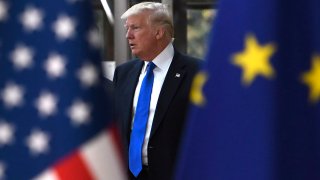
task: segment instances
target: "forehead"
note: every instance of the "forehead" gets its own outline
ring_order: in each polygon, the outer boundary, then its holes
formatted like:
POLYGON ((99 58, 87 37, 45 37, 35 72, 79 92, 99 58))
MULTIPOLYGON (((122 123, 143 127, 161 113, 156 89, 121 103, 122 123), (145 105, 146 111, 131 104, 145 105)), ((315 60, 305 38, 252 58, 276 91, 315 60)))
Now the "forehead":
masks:
POLYGON ((144 12, 140 12, 140 13, 132 15, 128 17, 127 18, 125 23, 127 26, 130 25, 140 24, 140 25, 144 24, 148 24, 149 14, 150 13, 144 12))

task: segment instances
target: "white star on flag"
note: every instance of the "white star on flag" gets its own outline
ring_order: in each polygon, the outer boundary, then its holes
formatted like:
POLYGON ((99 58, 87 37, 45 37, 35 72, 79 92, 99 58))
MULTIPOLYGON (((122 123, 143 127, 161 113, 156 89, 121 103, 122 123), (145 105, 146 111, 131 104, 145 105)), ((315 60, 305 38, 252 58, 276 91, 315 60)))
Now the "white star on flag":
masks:
POLYGON ((0 22, 6 20, 7 18, 8 7, 6 3, 4 1, 0 1, 0 22))
POLYGON ((27 139, 27 146, 28 146, 30 150, 33 155, 37 155, 45 153, 49 150, 49 135, 43 131, 39 130, 33 130, 32 132, 27 139))
POLYGON ((98 79, 98 75, 97 70, 94 65, 90 64, 85 64, 85 65, 81 67, 81 68, 78 72, 78 78, 79 78, 82 85, 86 87, 88 87, 92 86, 97 83, 98 79))
POLYGON ((61 40, 70 39, 75 33, 75 21, 71 18, 67 16, 63 15, 62 15, 54 22, 53 27, 54 32, 56 35, 57 39, 61 40))
POLYGON ((24 45, 18 45, 11 54, 11 56, 10 56, 15 68, 19 70, 26 69, 24 68, 28 68, 32 65, 33 61, 34 52, 33 51, 31 48, 24 45))
POLYGON ((28 7, 23 13, 20 18, 22 24, 25 30, 30 31, 32 31, 37 30, 41 28, 43 23, 43 15, 42 11, 36 8, 32 7, 28 7))
POLYGON ((7 145, 12 143, 13 141, 14 135, 13 137, 14 131, 14 129, 12 125, 2 120, 0 120, 0 147, 4 145, 7 145))
POLYGON ((81 125, 89 122, 90 118, 90 113, 91 109, 89 105, 84 102, 80 100, 76 100, 68 110, 68 115, 72 121, 74 125, 81 125))
POLYGON ((112 106, 104 85, 104 79, 101 65, 100 38, 91 2, 84 0, 35 1, 31 0, 0 0, 0 117, 0 179, 18 180, 23 179, 111 179, 122 180, 126 179, 119 152, 120 144, 114 119, 111 112, 112 106))
POLYGON ((5 105, 10 108, 18 106, 22 104, 23 102, 24 89, 20 86, 13 83, 8 83, 5 88, 1 93, 1 97, 3 100, 5 105))
POLYGON ((87 35, 87 39, 89 43, 93 48, 97 48, 98 49, 100 48, 102 43, 101 40, 101 35, 100 37, 99 32, 97 28, 92 28, 88 33, 87 35))
POLYGON ((51 53, 49 56, 49 57, 45 63, 45 69, 47 73, 50 78, 57 78, 62 76, 65 72, 65 67, 66 61, 64 57, 60 55, 55 53, 51 53))
POLYGON ((56 112, 57 101, 58 101, 55 95, 51 93, 47 92, 43 92, 38 98, 35 103, 36 107, 37 108, 39 113, 42 117, 46 117, 52 115, 56 112))

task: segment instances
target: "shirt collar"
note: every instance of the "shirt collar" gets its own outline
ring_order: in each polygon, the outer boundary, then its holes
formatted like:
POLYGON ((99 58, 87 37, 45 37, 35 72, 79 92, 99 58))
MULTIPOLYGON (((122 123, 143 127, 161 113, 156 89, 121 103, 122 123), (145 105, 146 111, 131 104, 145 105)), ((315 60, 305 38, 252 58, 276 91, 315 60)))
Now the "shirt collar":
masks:
MULTIPOLYGON (((169 43, 165 49, 154 59, 151 61, 157 66, 155 67, 161 69, 159 70, 163 70, 167 71, 168 70, 173 58, 174 54, 174 49, 172 43, 169 43)), ((144 68, 143 72, 145 72, 147 65, 150 62, 146 61, 144 63, 144 68)))

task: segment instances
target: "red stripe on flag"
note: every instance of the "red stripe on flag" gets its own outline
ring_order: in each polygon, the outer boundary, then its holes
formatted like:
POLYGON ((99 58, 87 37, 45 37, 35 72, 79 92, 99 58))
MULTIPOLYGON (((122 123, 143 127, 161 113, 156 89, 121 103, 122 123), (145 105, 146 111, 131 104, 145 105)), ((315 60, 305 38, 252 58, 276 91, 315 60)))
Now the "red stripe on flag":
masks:
POLYGON ((59 179, 64 180, 76 179, 79 180, 92 180, 94 179, 91 174, 83 160, 78 152, 74 153, 72 153, 72 154, 61 161, 54 167, 54 169, 57 174, 59 178, 59 179))

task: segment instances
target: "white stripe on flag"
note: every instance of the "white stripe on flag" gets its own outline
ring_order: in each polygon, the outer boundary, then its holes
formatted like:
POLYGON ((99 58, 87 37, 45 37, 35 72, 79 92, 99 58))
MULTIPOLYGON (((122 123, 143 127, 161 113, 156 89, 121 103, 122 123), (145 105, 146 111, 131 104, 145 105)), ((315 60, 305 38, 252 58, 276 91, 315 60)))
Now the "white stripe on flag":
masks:
POLYGON ((33 180, 58 180, 58 177, 55 172, 50 169, 46 171, 45 171, 41 174, 34 178, 33 180))
POLYGON ((91 173, 95 179, 114 180, 124 180, 126 179, 123 167, 121 162, 120 153, 116 146, 116 142, 114 142, 113 135, 111 129, 103 132, 86 144, 80 149, 80 153, 84 162, 86 162, 88 168, 90 169, 91 173))

